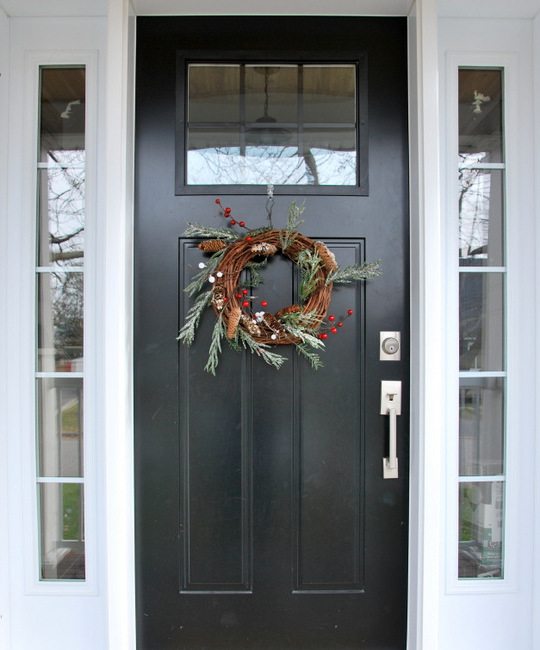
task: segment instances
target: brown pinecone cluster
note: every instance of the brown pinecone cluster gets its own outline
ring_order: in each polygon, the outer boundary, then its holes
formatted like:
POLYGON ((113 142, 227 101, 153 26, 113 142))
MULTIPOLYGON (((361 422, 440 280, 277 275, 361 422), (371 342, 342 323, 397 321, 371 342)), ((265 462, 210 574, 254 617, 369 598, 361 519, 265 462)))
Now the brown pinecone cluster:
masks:
POLYGON ((202 242, 198 244, 198 248, 204 252, 208 253, 212 253, 217 252, 226 248, 226 243, 219 239, 215 239, 211 240, 207 240, 202 242))

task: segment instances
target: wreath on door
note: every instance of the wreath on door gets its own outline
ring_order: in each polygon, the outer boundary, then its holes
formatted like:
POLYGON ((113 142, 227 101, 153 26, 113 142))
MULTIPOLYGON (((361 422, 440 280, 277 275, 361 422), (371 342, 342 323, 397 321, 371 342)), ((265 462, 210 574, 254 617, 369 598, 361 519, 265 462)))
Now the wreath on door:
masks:
POLYGON ((287 224, 284 229, 275 229, 272 224, 273 192, 269 187, 267 206, 268 227, 250 229, 244 220, 234 217, 231 207, 224 207, 219 198, 214 199, 221 216, 227 220, 227 228, 208 227, 198 224, 190 224, 184 234, 188 237, 203 239, 197 247, 210 258, 199 263, 199 270, 184 290, 193 301, 177 339, 189 347, 193 342, 203 313, 210 305, 216 316, 205 370, 215 376, 224 340, 236 351, 246 349, 278 370, 287 359, 272 348, 289 344, 316 369, 322 366, 320 355, 329 336, 338 333, 347 318, 353 315, 352 309, 339 316, 328 314, 334 285, 363 281, 380 275, 380 262, 372 262, 340 268, 334 255, 323 242, 314 240, 298 231, 303 208, 292 202, 289 208, 287 224), (300 277, 297 303, 283 307, 274 313, 266 311, 268 302, 253 291, 262 285, 262 271, 270 258, 280 253, 299 267, 300 277))

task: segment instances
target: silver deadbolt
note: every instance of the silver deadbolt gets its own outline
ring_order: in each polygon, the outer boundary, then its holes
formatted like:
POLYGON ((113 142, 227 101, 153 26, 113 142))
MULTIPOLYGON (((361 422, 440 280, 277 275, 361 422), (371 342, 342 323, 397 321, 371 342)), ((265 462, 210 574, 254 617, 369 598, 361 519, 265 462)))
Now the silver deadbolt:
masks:
POLYGON ((380 333, 380 361, 395 361, 400 360, 400 341, 401 337, 399 331, 385 331, 380 333))
POLYGON ((383 340, 382 347, 383 351, 387 354, 392 355, 398 351, 399 347, 399 341, 394 337, 389 337, 383 340))

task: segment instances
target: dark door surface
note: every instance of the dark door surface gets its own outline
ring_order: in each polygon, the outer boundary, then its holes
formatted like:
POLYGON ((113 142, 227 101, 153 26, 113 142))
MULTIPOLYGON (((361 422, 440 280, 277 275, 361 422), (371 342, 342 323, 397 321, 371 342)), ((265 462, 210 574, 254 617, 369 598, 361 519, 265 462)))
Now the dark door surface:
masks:
MULTIPOLYGON (((137 36, 135 309, 136 527, 138 647, 145 650, 352 650, 357 648, 403 650, 406 644, 408 434, 407 430, 408 322, 408 230, 406 27, 403 19, 198 17, 139 19, 137 36), (250 355, 225 349, 215 377, 203 372, 215 316, 207 309, 192 349, 177 345, 176 336, 190 303, 182 290, 204 258, 194 241, 182 235, 189 222, 223 226, 214 198, 218 196, 252 227, 265 225, 266 186, 187 186, 185 160, 186 64, 199 61, 267 64, 351 62, 357 67, 357 174, 354 186, 275 186, 274 227, 284 227, 290 201, 304 202, 302 233, 325 242, 343 265, 381 259, 383 276, 363 284, 335 288, 330 311, 339 317, 352 308, 353 316, 327 342, 323 368, 315 372, 289 348, 280 348, 289 360, 277 371, 250 355), (388 421, 380 412, 381 379, 403 381, 403 409, 398 421, 399 479, 383 480, 382 461, 388 446, 388 421), (379 331, 402 331, 401 361, 379 361, 379 331)), ((295 301, 296 270, 289 260, 275 256, 264 271, 264 285, 256 291, 266 299, 272 312, 295 301)))

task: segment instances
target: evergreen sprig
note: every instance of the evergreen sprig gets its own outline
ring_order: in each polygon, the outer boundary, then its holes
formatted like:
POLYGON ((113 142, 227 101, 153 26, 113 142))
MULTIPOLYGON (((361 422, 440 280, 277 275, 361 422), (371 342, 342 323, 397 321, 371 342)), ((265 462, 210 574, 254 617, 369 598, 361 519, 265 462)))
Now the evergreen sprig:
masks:
POLYGON ((215 376, 222 349, 221 345, 221 341, 225 334, 225 329, 222 317, 219 316, 215 324, 213 329, 208 359, 204 369, 211 374, 215 376))
POLYGON ((360 265, 352 265, 337 269, 329 273, 326 280, 327 285, 331 283, 338 284, 338 283, 345 284, 367 279, 371 279, 382 275, 380 261, 374 262, 367 262, 360 265))
POLYGON ((268 259, 266 258, 259 262, 250 262, 246 264, 244 268, 248 271, 248 277, 245 284, 253 288, 260 286, 263 282, 263 278, 261 272, 262 269, 267 265, 268 259))
POLYGON ((194 275, 191 281, 183 290, 191 297, 201 291, 209 276, 214 272, 221 260, 226 249, 224 249, 215 253, 211 256, 203 269, 194 275))
POLYGON ((279 369, 287 359, 283 356, 270 351, 268 345, 257 342, 245 331, 241 328, 237 328, 237 334, 238 338, 243 347, 253 353, 260 357, 268 364, 277 369, 279 369))
POLYGON ((319 280, 318 273, 321 269, 322 261, 317 253, 308 249, 305 249, 300 252, 297 257, 297 263, 301 270, 300 297, 304 300, 310 296, 317 287, 319 280))
POLYGON ((297 234, 298 229, 303 222, 300 217, 304 210, 304 206, 298 206, 294 201, 289 205, 287 225, 280 233, 280 240, 281 250, 284 252, 293 242, 297 234))
POLYGON ((199 224, 192 224, 190 223, 185 231, 184 235, 187 237, 219 239, 231 242, 239 239, 241 235, 233 230, 231 229, 226 229, 210 227, 199 224))
POLYGON ((311 365, 312 369, 317 370, 324 365, 321 360, 319 354, 313 351, 305 344, 302 343, 295 346, 298 354, 306 359, 311 365))
POLYGON ((177 339, 189 346, 193 343, 198 325, 203 312, 211 300, 212 290, 206 292, 199 295, 188 312, 184 324, 180 330, 177 339))

